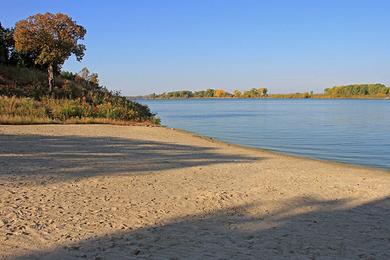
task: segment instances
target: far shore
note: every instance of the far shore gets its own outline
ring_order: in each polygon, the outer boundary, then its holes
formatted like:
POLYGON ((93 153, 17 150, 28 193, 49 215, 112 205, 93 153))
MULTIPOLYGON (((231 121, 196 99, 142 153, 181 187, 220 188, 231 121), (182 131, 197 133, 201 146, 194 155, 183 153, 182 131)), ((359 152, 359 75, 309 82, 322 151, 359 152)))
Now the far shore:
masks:
POLYGON ((281 100, 292 100, 296 99, 303 100, 312 100, 310 99, 317 100, 390 100, 390 97, 378 97, 370 96, 366 97, 362 96, 350 97, 311 97, 307 98, 301 97, 258 97, 254 98, 242 97, 208 97, 210 98, 202 97, 179 98, 155 98, 137 97, 129 96, 128 98, 131 100, 234 100, 249 99, 270 100, 274 99, 281 100))
POLYGON ((28 258, 51 259, 55 258, 120 259, 139 258, 156 259, 205 259, 209 258, 244 259, 296 258, 300 259, 337 258, 390 259, 390 171, 327 161, 316 160, 259 149, 230 144, 184 131, 159 127, 98 125, 0 125, 0 258, 28 258))

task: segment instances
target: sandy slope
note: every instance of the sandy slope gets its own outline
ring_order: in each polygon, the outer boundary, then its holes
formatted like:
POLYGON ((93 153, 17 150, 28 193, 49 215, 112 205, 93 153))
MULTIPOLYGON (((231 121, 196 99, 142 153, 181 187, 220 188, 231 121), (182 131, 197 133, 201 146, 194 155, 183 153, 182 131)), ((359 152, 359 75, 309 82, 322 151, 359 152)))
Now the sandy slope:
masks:
POLYGON ((390 259, 390 172, 317 161, 231 146, 165 128, 132 127, 97 125, 45 126, 0 126, 0 257, 43 258, 67 258, 86 257, 92 259, 124 259, 129 258, 176 259, 237 258, 252 259, 287 258, 330 259, 339 258, 390 259))

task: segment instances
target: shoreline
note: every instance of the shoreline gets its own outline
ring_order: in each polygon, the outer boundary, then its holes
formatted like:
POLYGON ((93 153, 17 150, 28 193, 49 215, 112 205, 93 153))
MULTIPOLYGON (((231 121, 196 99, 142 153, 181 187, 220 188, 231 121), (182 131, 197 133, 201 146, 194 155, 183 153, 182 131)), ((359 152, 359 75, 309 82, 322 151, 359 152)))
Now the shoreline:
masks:
POLYGON ((347 162, 343 162, 334 160, 322 159, 280 151, 259 147, 252 147, 244 145, 231 143, 230 142, 221 140, 217 138, 211 137, 187 130, 183 129, 170 127, 165 125, 155 125, 133 124, 125 125, 117 124, 76 124, 72 123, 60 124, 47 124, 44 123, 40 124, 30 124, 32 125, 24 124, 17 125, 7 124, 0 124, 0 128, 3 126, 27 126, 49 126, 53 125, 64 126, 83 126, 81 125, 99 126, 103 125, 108 126, 131 127, 161 128, 176 132, 190 135, 193 137, 199 138, 216 144, 219 144, 242 149, 246 149, 249 151, 256 151, 273 154, 272 155, 289 157, 297 159, 310 160, 319 162, 332 164, 342 166, 350 167, 360 169, 382 171, 386 173, 390 173, 390 169, 386 168, 378 167, 370 165, 359 164, 355 164, 347 162))
POLYGON ((264 148, 258 147, 252 147, 244 145, 231 143, 226 141, 221 140, 217 138, 211 137, 193 132, 184 129, 176 128, 172 128, 168 126, 163 125, 155 127, 164 127, 169 129, 187 134, 210 141, 211 142, 217 143, 239 148, 251 150, 256 151, 260 151, 277 155, 280 155, 300 159, 304 159, 333 164, 358 168, 370 170, 379 170, 390 173, 390 169, 386 168, 378 167, 370 165, 359 164, 355 164, 351 163, 317 158, 301 155, 294 154, 280 151, 264 148))
POLYGON ((170 127, 165 125, 151 125, 139 123, 125 125, 121 124, 105 124, 107 123, 97 124, 92 123, 90 124, 73 123, 55 124, 50 124, 43 123, 39 124, 0 124, 0 127, 5 126, 41 126, 60 125, 67 126, 65 125, 74 126, 88 125, 95 126, 104 125, 111 126, 136 127, 145 127, 162 128, 193 136, 199 138, 218 144, 226 145, 231 147, 235 147, 248 150, 257 151, 283 156, 299 159, 311 160, 326 163, 338 165, 343 166, 347 166, 359 169, 373 170, 377 170, 390 173, 390 169, 377 166, 368 165, 362 164, 356 164, 334 160, 316 158, 308 156, 301 155, 275 150, 259 147, 252 147, 244 145, 231 143, 230 142, 221 140, 217 138, 211 137, 187 130, 183 129, 170 127))
POLYGON ((159 127, 101 125, 40 125, 20 126, 0 125, 0 258, 38 259, 117 258, 162 258, 166 259, 233 258, 256 259, 260 256, 267 258, 357 258, 363 255, 369 258, 386 259, 390 257, 390 246, 387 239, 390 232, 390 176, 387 171, 333 162, 310 159, 227 143, 182 130, 159 127))
POLYGON ((390 97, 317 97, 303 98, 296 97, 292 98, 270 97, 260 98, 262 97, 254 98, 242 98, 226 97, 222 97, 216 98, 218 97, 202 98, 193 97, 189 98, 147 98, 127 97, 131 100, 136 100, 134 101, 141 100, 245 100, 243 99, 256 100, 390 100, 390 97))

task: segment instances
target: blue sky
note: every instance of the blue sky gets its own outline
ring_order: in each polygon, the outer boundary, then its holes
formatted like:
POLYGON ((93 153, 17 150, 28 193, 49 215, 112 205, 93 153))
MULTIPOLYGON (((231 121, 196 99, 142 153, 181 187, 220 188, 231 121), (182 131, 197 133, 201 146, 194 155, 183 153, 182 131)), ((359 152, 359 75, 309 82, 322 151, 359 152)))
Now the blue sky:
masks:
POLYGON ((67 14, 87 29, 85 43, 87 47, 86 55, 81 63, 72 58, 65 63, 64 69, 76 72, 85 66, 99 74, 101 82, 109 88, 119 90, 128 95, 134 95, 183 89, 196 90, 209 88, 244 89, 255 87, 267 87, 273 93, 308 91, 320 92, 329 86, 353 83, 384 83, 390 86, 390 1, 386 0, 280 0, 270 1, 252 0, 135 0, 131 1, 59 0, 5 0, 1 2, 0 21, 7 26, 12 26, 19 20, 40 12, 62 12, 67 14))

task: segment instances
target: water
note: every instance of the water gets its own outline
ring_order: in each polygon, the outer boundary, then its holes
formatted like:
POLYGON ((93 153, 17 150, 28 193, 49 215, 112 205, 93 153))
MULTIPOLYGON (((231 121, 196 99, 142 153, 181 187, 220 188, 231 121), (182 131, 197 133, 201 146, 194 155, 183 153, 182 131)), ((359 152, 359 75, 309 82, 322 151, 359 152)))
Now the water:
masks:
POLYGON ((252 147, 263 148, 308 157, 390 169, 390 100, 340 100, 280 99, 207 99, 198 100, 193 99, 189 100, 138 100, 147 105, 162 119, 162 124, 167 126, 186 130, 228 142, 252 147))

